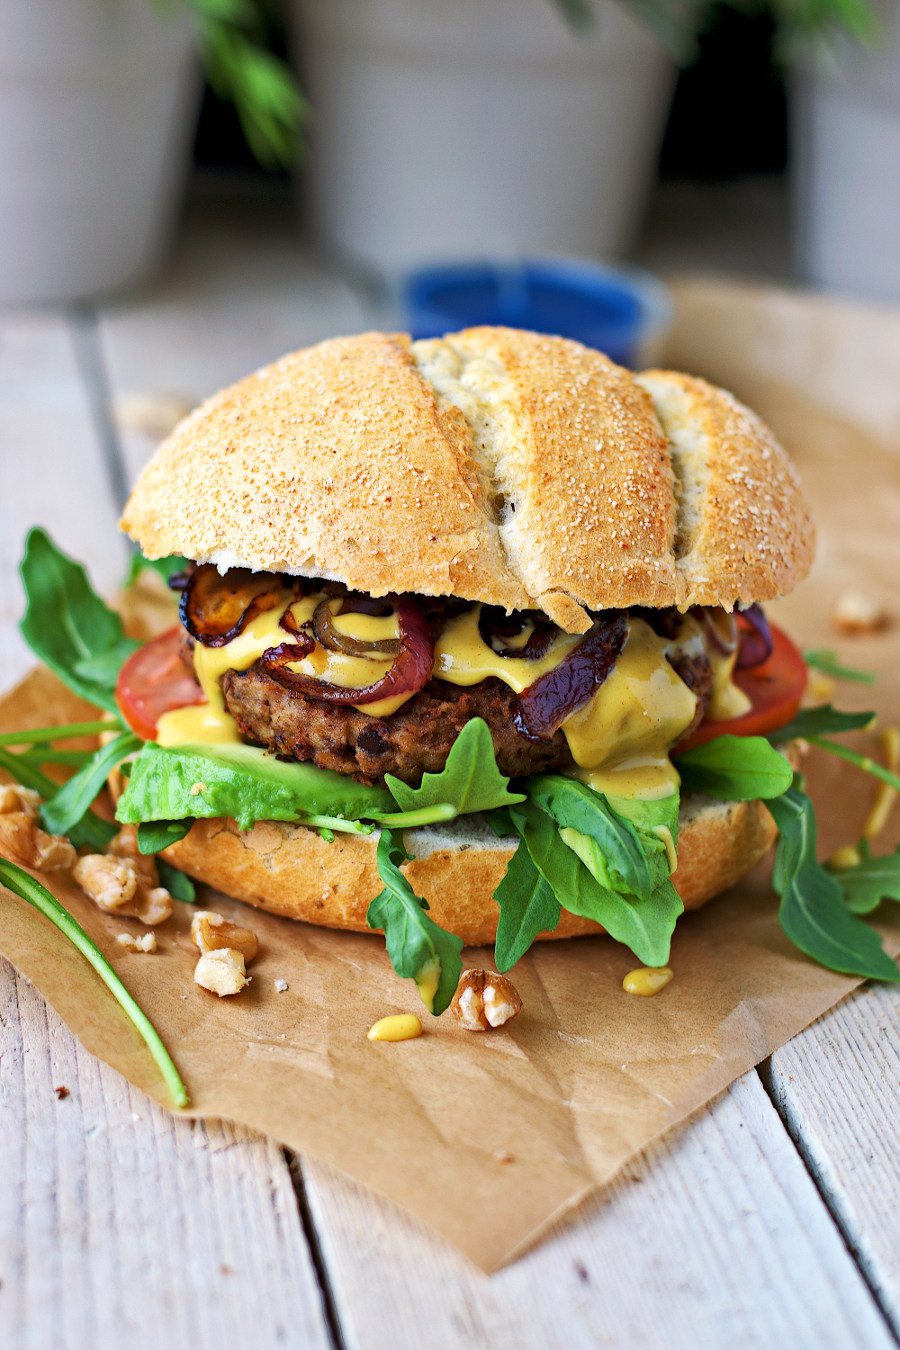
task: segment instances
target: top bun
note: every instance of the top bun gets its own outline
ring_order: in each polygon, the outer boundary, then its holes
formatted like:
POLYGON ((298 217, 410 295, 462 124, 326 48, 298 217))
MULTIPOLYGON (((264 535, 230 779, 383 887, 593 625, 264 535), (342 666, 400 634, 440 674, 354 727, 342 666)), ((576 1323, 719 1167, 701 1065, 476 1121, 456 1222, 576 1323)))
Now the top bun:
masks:
POLYGON ((584 632, 591 622, 585 610, 635 606, 746 605, 788 592, 809 569, 814 537, 810 514, 793 467, 767 427, 731 395, 699 379, 660 370, 633 374, 574 341, 503 328, 482 327, 415 343, 404 334, 369 333, 336 339, 288 355, 209 399, 180 424, 145 467, 125 508, 122 525, 150 559, 177 553, 201 562, 333 579, 376 596, 401 591, 453 596, 514 609, 540 608, 567 632, 584 632))

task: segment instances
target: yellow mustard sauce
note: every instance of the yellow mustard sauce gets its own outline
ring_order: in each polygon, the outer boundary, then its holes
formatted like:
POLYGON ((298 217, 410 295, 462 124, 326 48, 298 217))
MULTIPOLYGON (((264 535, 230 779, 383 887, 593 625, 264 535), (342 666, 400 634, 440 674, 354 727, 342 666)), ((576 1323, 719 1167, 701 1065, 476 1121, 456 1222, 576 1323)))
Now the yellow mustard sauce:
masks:
POLYGON ((419 971, 416 978, 417 988, 423 1003, 429 1013, 433 1012, 434 998, 437 992, 441 973, 440 960, 435 959, 426 963, 419 971))
POLYGON ((422 1025, 418 1017, 412 1014, 399 1014, 384 1017, 375 1022, 367 1032, 367 1039, 374 1041, 399 1042, 416 1038, 423 1034, 422 1025))
POLYGON ((656 995, 670 983, 674 977, 674 973, 669 967, 655 968, 642 967, 631 971, 623 978, 622 987, 625 992, 634 995, 645 997, 650 997, 656 995))

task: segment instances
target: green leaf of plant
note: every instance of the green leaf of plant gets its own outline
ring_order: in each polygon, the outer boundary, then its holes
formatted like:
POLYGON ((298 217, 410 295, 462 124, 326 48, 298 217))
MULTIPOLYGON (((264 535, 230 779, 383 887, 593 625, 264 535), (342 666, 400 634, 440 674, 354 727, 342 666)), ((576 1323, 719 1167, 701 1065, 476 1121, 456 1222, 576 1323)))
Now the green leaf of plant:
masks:
POLYGON ((517 963, 527 951, 540 933, 555 930, 559 922, 561 907, 550 885, 536 867, 524 842, 520 842, 494 895, 500 910, 495 943, 495 960, 498 970, 505 972, 517 963))
POLYGON ((426 1008, 436 1016, 441 1014, 450 1004, 461 974, 462 940, 437 926, 426 913, 427 903, 416 895, 400 868, 400 863, 410 858, 401 844, 395 841, 390 830, 384 829, 377 847, 377 867, 385 889, 368 906, 367 921, 370 928, 384 930, 388 954, 395 972, 401 977, 415 980, 426 1008))
POLYGON ((129 732, 124 732, 97 749, 89 761, 63 785, 43 807, 41 812, 44 825, 53 834, 67 835, 82 821, 105 784, 110 773, 120 761, 140 748, 142 744, 140 738, 129 732))
POLYGON ((241 745, 162 747, 152 742, 146 743, 133 763, 128 785, 117 806, 117 819, 126 823, 224 817, 234 818, 240 829, 248 829, 258 820, 302 821, 314 817, 328 817, 332 828, 347 828, 346 822, 355 822, 390 810, 394 802, 385 789, 364 787, 343 774, 322 770, 313 765, 283 762, 256 747, 241 745))
POLYGON ((179 869, 168 863, 165 859, 157 858, 156 865, 160 883, 174 898, 187 903, 194 903, 196 899, 196 890, 192 879, 179 869))
POLYGON ((595 863, 596 839, 565 826, 565 838, 548 815, 530 802, 511 810, 513 819, 536 867, 552 889, 562 907, 571 912, 591 919, 603 925, 611 936, 631 949, 641 962, 650 966, 664 966, 668 960, 672 931, 684 906, 668 879, 643 898, 621 893, 601 884, 585 864, 579 849, 595 863))
POLYGON ((842 665, 836 652, 829 649, 817 649, 804 652, 804 661, 809 668, 815 669, 835 679, 865 684, 875 684, 876 677, 874 673, 842 665))
POLYGON ((26 611, 20 625, 22 634, 35 655, 78 695, 96 706, 117 712, 114 696, 115 678, 124 661, 140 645, 125 636, 121 620, 94 591, 83 568, 58 549, 44 529, 33 528, 28 535, 20 570, 27 601, 26 611))
POLYGON ((720 736, 677 757, 676 764, 685 790, 700 793, 725 801, 746 801, 779 797, 789 788, 793 779, 793 770, 788 760, 772 746, 766 738, 755 736, 736 736, 728 734, 720 736))
POLYGON ((176 1107, 185 1107, 190 1103, 187 1090, 170 1055, 155 1028, 96 945, 76 920, 45 887, 13 863, 0 859, 0 883, 40 912, 72 943, 105 983, 147 1046, 161 1073, 176 1107))
POLYGON ((829 969, 866 978, 893 981, 900 979, 900 970, 883 949, 878 934, 850 912, 844 903, 841 885, 816 859, 816 820, 811 800, 796 781, 782 796, 767 803, 779 831, 772 882, 780 896, 779 920, 785 933, 801 951, 829 969))
POLYGON ((771 732, 768 739, 778 743, 782 743, 798 738, 808 739, 813 736, 841 733, 858 729, 865 729, 871 725, 876 716, 874 712, 842 712, 829 705, 823 705, 812 708, 802 709, 791 722, 771 732))
MULTIPOLYGON (((45 802, 49 802, 60 789, 59 785, 32 764, 23 762, 22 757, 0 747, 0 767, 22 785, 38 792, 45 802)), ((88 810, 79 822, 69 830, 69 838, 76 847, 87 847, 101 853, 118 831, 117 826, 88 810)))
POLYGON ((445 802, 456 808, 456 814, 486 811, 518 803, 524 800, 523 794, 508 791, 509 779, 501 774, 497 766, 489 728, 482 718, 474 718, 465 725, 453 744, 443 769, 436 773, 425 773, 418 787, 413 788, 391 775, 385 775, 385 783, 404 812, 445 802))
POLYGON ((594 857, 602 869, 597 878, 603 885, 645 898, 652 894, 656 881, 635 826, 612 810, 606 797, 575 779, 559 775, 541 775, 529 780, 527 785, 529 799, 556 822, 560 828, 570 828, 593 839, 598 847, 594 857))
POLYGON ((177 820, 157 820, 142 822, 137 827, 137 842, 139 852, 144 855, 153 855, 178 842, 188 834, 194 823, 193 817, 177 820))
POLYGON ((845 905, 851 913, 860 914, 873 912, 883 900, 890 899, 900 901, 900 846, 893 853, 879 856, 866 856, 855 866, 845 869, 829 869, 840 887, 845 905))

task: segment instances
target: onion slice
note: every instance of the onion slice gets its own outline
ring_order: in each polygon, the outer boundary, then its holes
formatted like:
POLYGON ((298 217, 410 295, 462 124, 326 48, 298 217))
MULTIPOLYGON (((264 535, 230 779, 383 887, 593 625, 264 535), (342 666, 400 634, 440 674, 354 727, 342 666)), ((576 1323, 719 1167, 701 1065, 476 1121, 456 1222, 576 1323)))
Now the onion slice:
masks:
MULTIPOLYGON (((334 625, 333 620, 336 616, 331 609, 331 599, 325 599, 317 607, 312 617, 311 626, 316 639, 326 649, 355 657, 366 657, 372 654, 388 655, 396 657, 401 651, 400 639, 386 639, 365 641, 340 632, 334 625)), ((343 602, 338 613, 344 613, 343 602)))
POLYGON ((532 619, 529 614, 506 614, 493 607, 482 606, 478 625, 481 638, 500 657, 536 660, 544 656, 560 630, 550 622, 532 619), (532 622, 533 630, 520 648, 505 645, 506 641, 520 635, 526 622, 532 622))
POLYGON ((258 573, 242 568, 230 569, 222 576, 213 564, 203 564, 194 570, 182 595, 180 606, 181 621, 190 635, 204 646, 217 647, 225 645, 239 635, 253 618, 275 607, 283 590, 282 577, 269 573, 258 573))
POLYGON ((341 706, 353 706, 372 703, 401 694, 418 692, 431 678, 434 659, 434 638, 427 619, 415 602, 408 596, 396 596, 389 599, 398 621, 400 649, 390 669, 374 684, 360 688, 339 686, 287 668, 289 663, 302 658, 296 655, 297 647, 287 644, 266 651, 262 657, 263 667, 279 684, 290 692, 341 706))
POLYGON ((520 695, 520 706, 515 718, 517 729, 531 740, 551 738, 568 716, 588 702, 610 673, 624 646, 628 633, 628 617, 625 611, 609 611, 596 620, 581 642, 552 670, 540 677, 520 695))
POLYGON ((697 619, 703 629, 708 644, 719 654, 726 657, 733 654, 738 642, 738 629, 734 616, 723 610, 710 607, 696 606, 690 610, 691 615, 697 619))
POLYGON ((773 640, 766 617, 760 605, 754 603, 744 610, 738 611, 738 623, 740 631, 736 669, 751 669, 762 665, 773 652, 773 640))

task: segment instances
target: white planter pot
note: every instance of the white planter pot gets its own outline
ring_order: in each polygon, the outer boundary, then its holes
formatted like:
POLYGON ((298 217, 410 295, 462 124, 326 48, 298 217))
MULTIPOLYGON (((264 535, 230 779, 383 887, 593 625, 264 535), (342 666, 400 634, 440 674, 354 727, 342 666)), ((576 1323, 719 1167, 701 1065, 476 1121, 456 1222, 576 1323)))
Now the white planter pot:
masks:
POLYGON ((795 251, 798 270, 806 281, 865 298, 900 302, 900 246, 898 240, 900 202, 900 6, 890 0, 882 6, 882 42, 872 49, 846 43, 832 60, 796 72, 792 103, 793 139, 792 160, 795 225, 795 251))
POLYGON ((540 254, 617 255, 631 244, 653 176, 675 69, 650 31, 614 0, 594 0, 597 18, 593 33, 573 35, 550 0, 294 0, 302 80, 312 103, 311 153, 304 183, 315 234, 327 250, 384 273, 433 257, 540 254))
POLYGON ((180 200, 192 143, 199 83, 192 31, 182 14, 164 15, 148 0, 11 0, 0 5, 0 302, 68 301, 85 298, 138 281, 161 261, 180 200))

